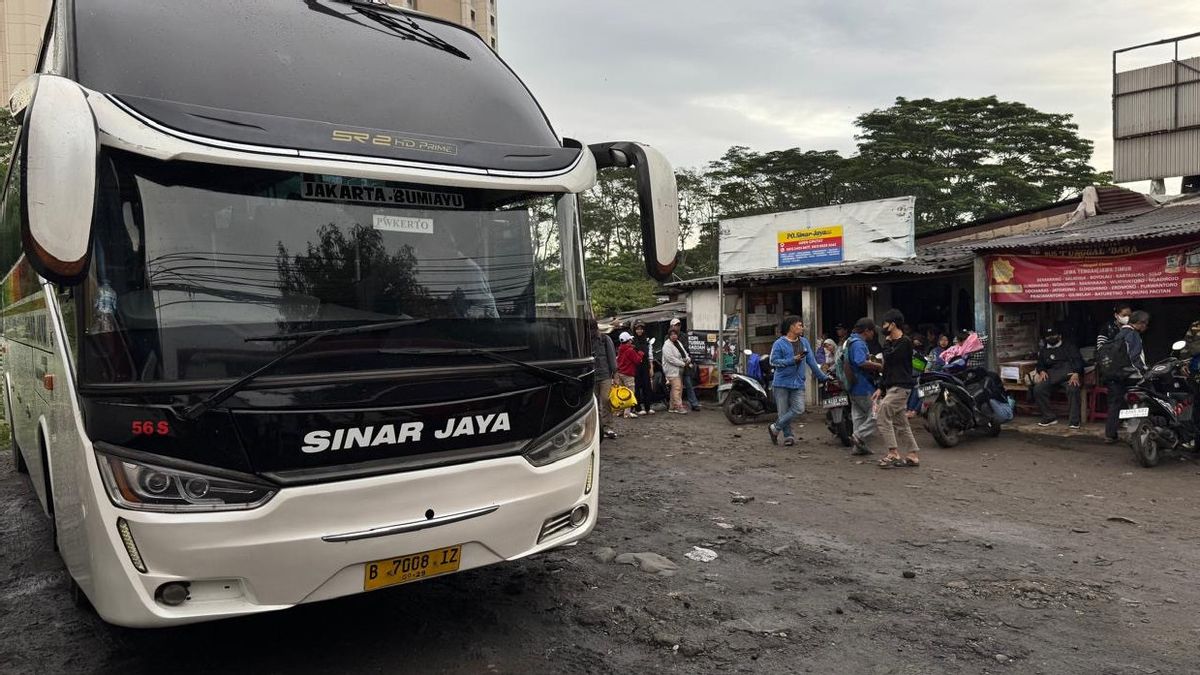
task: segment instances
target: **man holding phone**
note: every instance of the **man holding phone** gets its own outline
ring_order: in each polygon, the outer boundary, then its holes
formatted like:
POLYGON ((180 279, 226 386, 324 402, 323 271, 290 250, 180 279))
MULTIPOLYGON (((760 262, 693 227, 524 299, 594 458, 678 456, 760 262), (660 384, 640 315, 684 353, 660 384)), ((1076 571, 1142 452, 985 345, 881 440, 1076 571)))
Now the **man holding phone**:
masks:
POLYGON ((810 343, 804 335, 804 325, 799 316, 787 316, 781 324, 782 336, 776 340, 772 348, 769 361, 775 372, 771 381, 779 418, 767 428, 772 441, 777 445, 780 434, 784 436, 784 445, 791 446, 795 444, 791 423, 794 418, 805 412, 804 393, 806 378, 805 365, 809 368, 821 383, 832 379, 822 371, 817 363, 810 343))

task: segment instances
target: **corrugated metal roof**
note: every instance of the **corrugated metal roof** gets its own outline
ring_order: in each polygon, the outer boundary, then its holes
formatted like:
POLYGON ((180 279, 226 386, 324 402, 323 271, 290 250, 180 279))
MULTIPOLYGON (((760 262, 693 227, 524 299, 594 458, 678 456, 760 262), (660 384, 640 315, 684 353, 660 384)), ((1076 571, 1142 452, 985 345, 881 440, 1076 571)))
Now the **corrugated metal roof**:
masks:
POLYGON ((1120 242, 1145 239, 1174 237, 1200 233, 1200 202, 1190 201, 1184 203, 1172 204, 1136 211, 1096 216, 1057 228, 981 241, 960 243, 957 248, 976 251, 1026 248, 1057 247, 1120 242))

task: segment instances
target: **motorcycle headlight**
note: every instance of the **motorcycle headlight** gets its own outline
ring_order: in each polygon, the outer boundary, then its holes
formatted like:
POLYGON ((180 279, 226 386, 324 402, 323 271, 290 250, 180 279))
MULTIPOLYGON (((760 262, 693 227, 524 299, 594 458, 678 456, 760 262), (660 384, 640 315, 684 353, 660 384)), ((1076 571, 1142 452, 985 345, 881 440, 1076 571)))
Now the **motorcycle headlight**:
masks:
POLYGON ((532 443, 529 450, 525 451, 524 456, 533 466, 541 467, 581 452, 591 447, 598 428, 598 414, 595 404, 586 407, 578 414, 546 435, 532 443))
POLYGON ((100 472, 111 501, 118 507, 137 510, 169 512, 197 512, 253 509, 266 503, 277 492, 274 488, 258 484, 164 467, 97 452, 100 472))

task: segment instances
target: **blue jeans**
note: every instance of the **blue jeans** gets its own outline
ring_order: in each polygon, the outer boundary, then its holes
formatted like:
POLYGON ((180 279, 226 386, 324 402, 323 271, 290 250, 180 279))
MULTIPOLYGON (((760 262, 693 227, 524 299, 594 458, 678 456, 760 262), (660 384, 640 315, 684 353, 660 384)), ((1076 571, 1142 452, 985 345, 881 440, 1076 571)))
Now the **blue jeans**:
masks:
POLYGON ((683 378, 684 390, 685 397, 690 407, 694 410, 699 409, 700 405, 695 389, 695 384, 694 382, 695 374, 694 370, 683 378))
POLYGON ((805 410, 804 390, 781 387, 776 386, 772 390, 779 415, 775 423, 775 428, 781 432, 785 438, 793 438, 791 426, 792 420, 799 415, 803 414, 805 410))

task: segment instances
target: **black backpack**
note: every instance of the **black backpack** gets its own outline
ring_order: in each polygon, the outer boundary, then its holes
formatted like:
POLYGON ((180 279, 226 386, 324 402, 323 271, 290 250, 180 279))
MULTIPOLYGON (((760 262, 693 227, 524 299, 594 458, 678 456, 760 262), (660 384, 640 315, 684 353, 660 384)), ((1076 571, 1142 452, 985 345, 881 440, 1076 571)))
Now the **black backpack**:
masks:
POLYGON ((1132 370, 1132 363, 1130 359, 1128 343, 1123 331, 1108 341, 1097 350, 1095 358, 1096 369, 1101 382, 1119 381, 1125 379, 1132 370))

